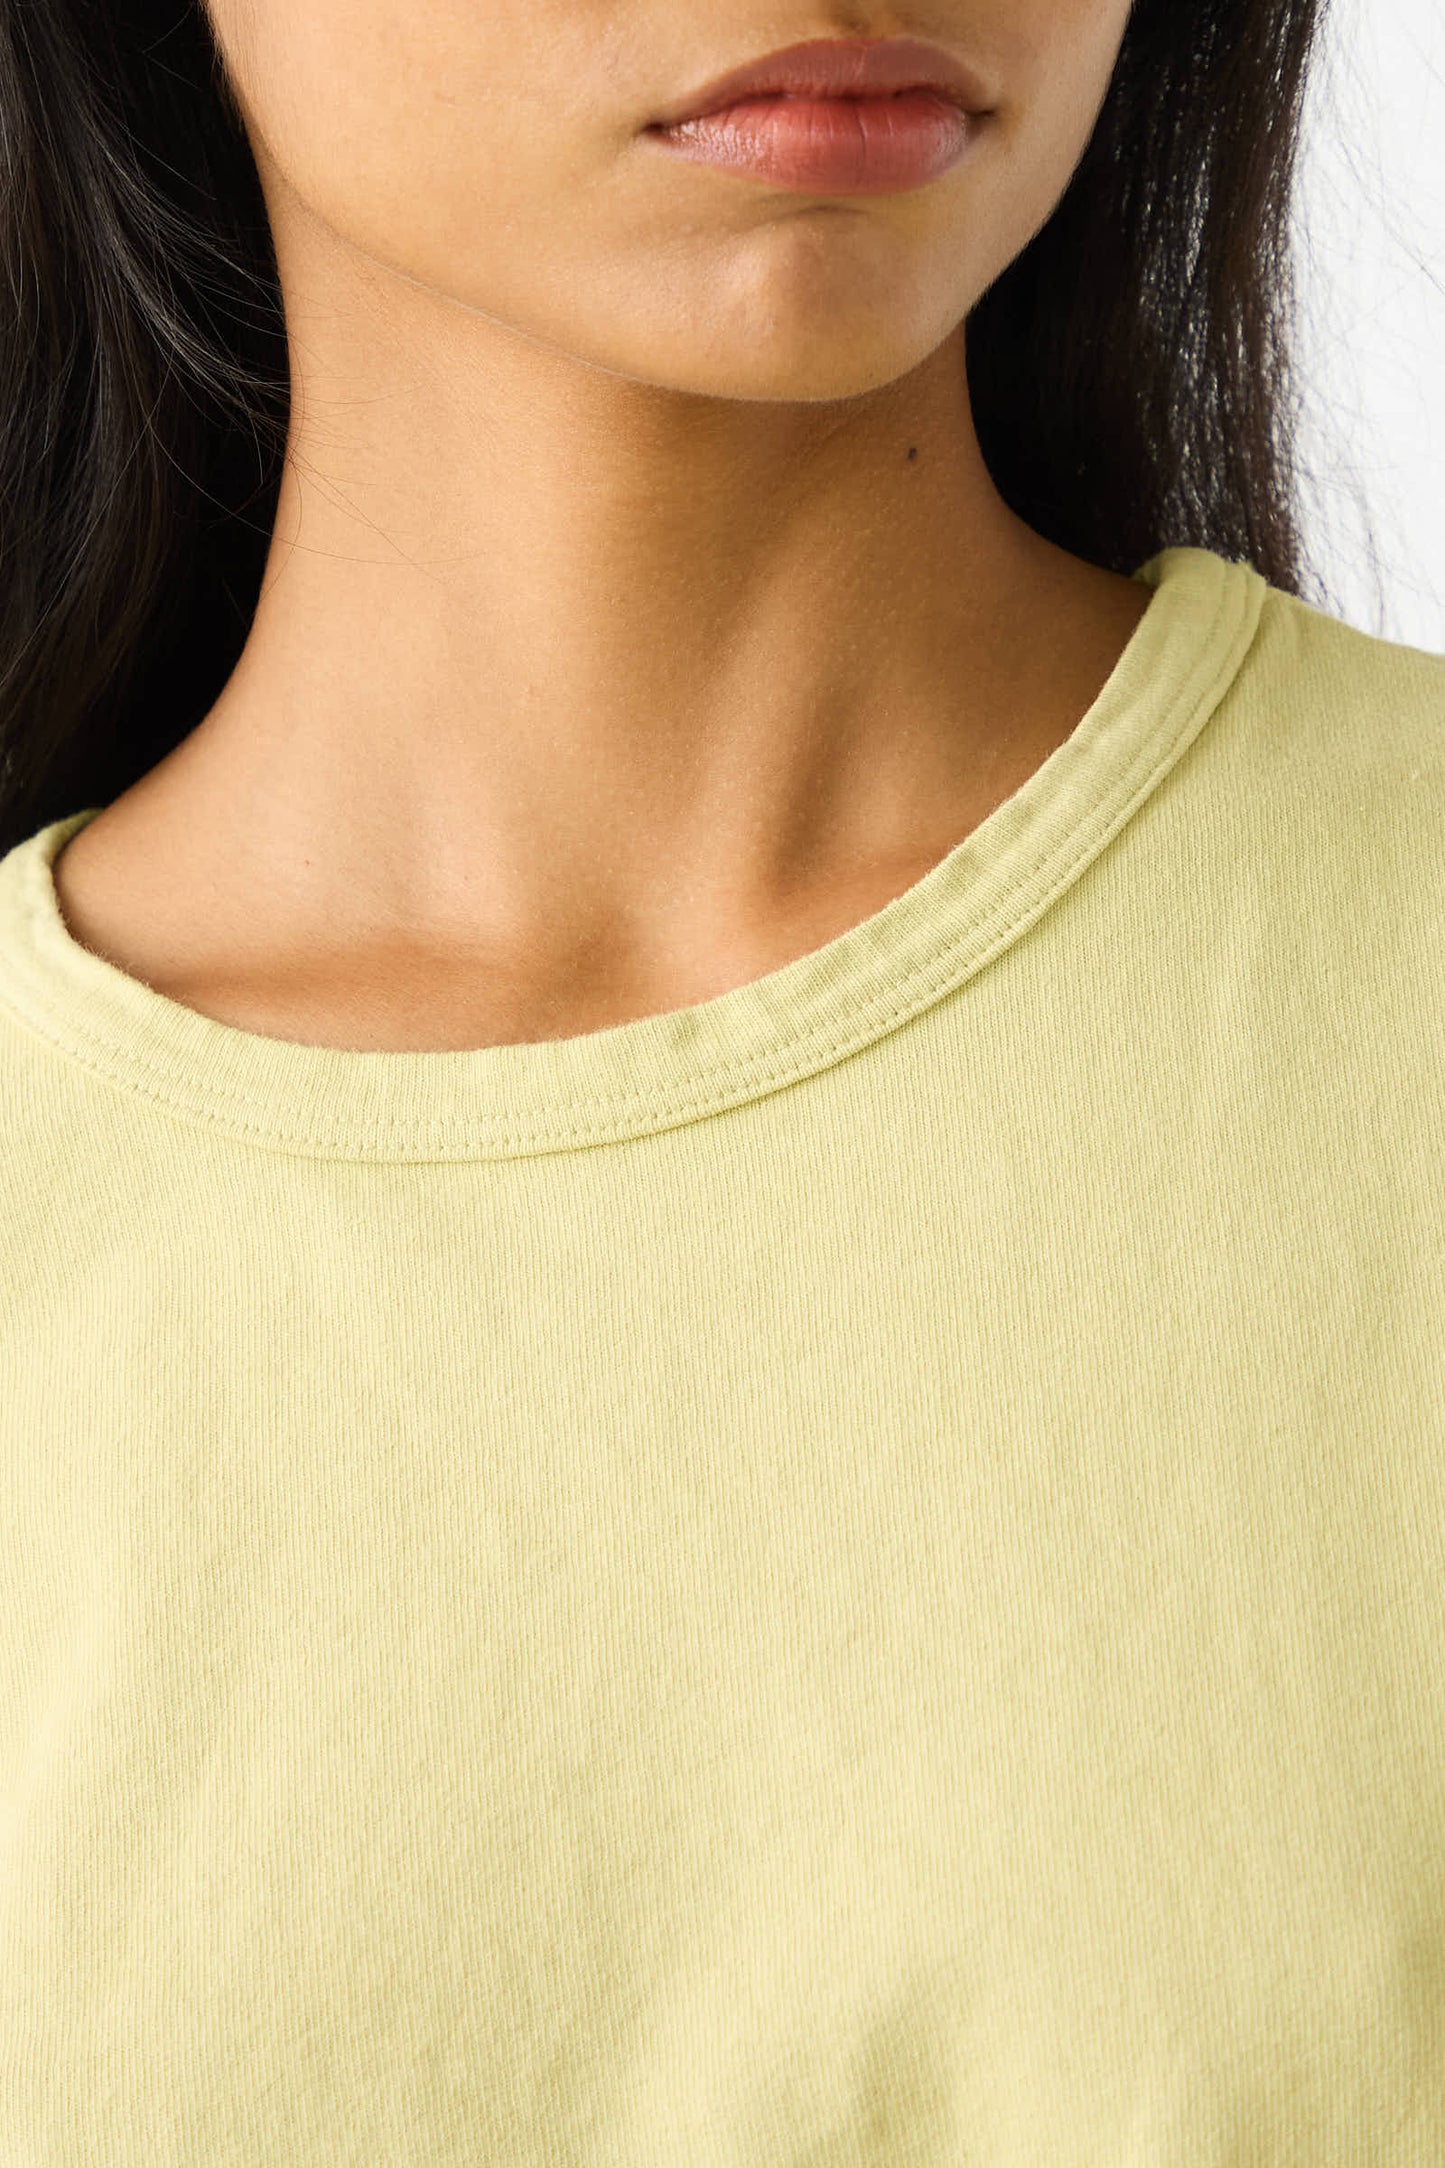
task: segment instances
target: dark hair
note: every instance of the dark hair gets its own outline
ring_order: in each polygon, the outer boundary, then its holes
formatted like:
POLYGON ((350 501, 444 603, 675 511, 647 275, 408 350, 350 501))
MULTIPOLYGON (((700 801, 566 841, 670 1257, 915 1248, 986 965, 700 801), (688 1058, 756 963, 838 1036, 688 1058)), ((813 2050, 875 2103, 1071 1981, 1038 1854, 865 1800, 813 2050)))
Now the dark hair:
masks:
MULTIPOLYGON (((290 399, 285 323, 269 224, 253 157, 201 0, 0 0, 0 254, 6 287, 0 362, 0 853, 57 817, 114 799, 202 720, 236 665, 257 603, 285 459, 290 399)), ((973 308, 966 331, 967 373, 980 448, 1001 496, 1029 526, 1073 555, 1127 573, 1165 546, 1192 543, 1253 564, 1273 586, 1304 594, 1295 467, 1290 216, 1303 95, 1325 0, 1135 0, 1112 83, 1087 150, 1052 216, 973 308)))

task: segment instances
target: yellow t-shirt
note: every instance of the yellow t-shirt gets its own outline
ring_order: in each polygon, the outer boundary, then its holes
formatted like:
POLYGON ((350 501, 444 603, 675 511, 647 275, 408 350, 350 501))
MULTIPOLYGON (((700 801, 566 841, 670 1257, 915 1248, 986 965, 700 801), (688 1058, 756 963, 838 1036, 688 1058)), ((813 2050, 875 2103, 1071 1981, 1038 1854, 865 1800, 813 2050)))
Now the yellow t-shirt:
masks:
POLYGON ((0 862, 0 2168, 493 2168, 1440 2168, 1445 2122, 1445 659, 1352 629, 1209 551, 1170 548, 1141 568, 1150 606, 1097 701, 1040 770, 912 888, 812 954, 704 1003, 571 1039, 452 1052, 337 1051, 246 1034, 186 1009, 80 947, 58 916, 50 865, 92 808, 44 827, 0 862))

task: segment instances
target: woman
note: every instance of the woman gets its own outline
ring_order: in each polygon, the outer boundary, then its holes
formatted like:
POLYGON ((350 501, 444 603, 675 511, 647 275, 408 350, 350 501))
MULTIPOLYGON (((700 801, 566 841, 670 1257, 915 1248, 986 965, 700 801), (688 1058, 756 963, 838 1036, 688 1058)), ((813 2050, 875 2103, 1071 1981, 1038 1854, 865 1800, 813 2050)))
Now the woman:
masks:
POLYGON ((40 2168, 76 2163, 974 2164, 1439 2162, 1445 2152, 1445 1230, 1439 1175, 1445 1054, 1445 661, 1353 629, 1306 597, 1289 458, 1288 188, 1316 0, 939 0, 914 8, 708 0, 212 0, 208 11, 2 0, 0 78, 9 310, 0 934, 0 1448, 0 2155, 40 2168))

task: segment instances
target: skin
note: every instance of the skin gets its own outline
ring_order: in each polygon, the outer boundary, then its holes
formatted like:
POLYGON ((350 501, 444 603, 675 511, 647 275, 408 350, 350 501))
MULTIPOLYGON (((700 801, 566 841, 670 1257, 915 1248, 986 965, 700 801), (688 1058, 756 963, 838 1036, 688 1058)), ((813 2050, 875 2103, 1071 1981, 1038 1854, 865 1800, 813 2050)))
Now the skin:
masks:
POLYGON ((963 373, 966 313, 1051 214, 1088 140, 1126 28, 1129 0, 776 0, 212 0, 211 19, 256 157, 277 246, 294 375, 291 442, 261 599, 238 667, 198 729, 82 831, 56 862, 57 896, 75 938, 165 994, 239 1028, 318 1045, 426 1049, 563 1037, 705 999, 814 950, 909 887, 1032 774, 1095 700, 1149 602, 1145 588, 1054 548, 1006 509, 980 460, 963 373), (901 32, 948 42, 983 73, 993 105, 969 158, 928 185, 891 196, 817 197, 673 159, 639 131, 719 71, 807 37, 901 32))

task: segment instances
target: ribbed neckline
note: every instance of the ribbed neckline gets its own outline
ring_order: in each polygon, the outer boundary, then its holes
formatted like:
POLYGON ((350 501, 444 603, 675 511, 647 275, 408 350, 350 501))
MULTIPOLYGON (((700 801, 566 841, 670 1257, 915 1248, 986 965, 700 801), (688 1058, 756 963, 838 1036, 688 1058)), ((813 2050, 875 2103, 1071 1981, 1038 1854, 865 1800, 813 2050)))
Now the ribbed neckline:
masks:
POLYGON ((1165 548, 1132 575, 1155 591, 1107 682, 1075 728, 1028 779, 914 884, 863 921, 788 965, 695 1005, 566 1039, 443 1051, 348 1050, 305 1045, 238 1030, 184 1007, 80 946, 61 917, 51 869, 61 846, 102 808, 92 807, 48 824, 0 858, 0 1007, 94 1075, 181 1120, 259 1147, 313 1158, 401 1162, 493 1159, 597 1147, 703 1119, 793 1084, 850 1056, 961 987, 1037 919, 1098 855, 1195 739, 1232 682, 1253 639, 1267 585, 1256 569, 1196 547, 1165 548))

